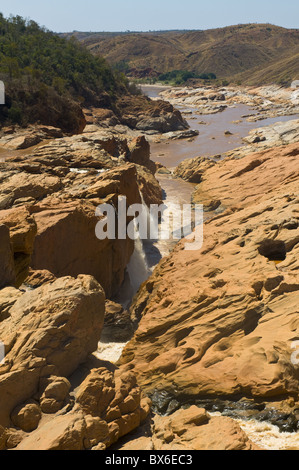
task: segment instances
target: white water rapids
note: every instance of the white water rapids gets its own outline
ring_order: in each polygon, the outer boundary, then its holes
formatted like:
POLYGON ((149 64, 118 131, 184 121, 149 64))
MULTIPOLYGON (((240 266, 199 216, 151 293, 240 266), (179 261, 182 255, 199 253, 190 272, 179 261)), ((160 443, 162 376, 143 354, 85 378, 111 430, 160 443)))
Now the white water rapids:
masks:
MULTIPOLYGON (((239 425, 251 441, 264 450, 299 450, 299 433, 280 432, 279 428, 276 426, 266 422, 260 422, 254 419, 249 419, 249 420, 233 418, 239 425)), ((222 413, 216 412, 214 413, 208 413, 212 416, 221 416, 222 413)))
POLYGON ((143 243, 140 236, 137 223, 135 221, 135 229, 137 236, 135 243, 134 251, 129 263, 127 267, 127 271, 129 276, 130 282, 132 289, 134 295, 138 290, 142 283, 146 281, 150 277, 151 271, 148 265, 144 248, 143 243))

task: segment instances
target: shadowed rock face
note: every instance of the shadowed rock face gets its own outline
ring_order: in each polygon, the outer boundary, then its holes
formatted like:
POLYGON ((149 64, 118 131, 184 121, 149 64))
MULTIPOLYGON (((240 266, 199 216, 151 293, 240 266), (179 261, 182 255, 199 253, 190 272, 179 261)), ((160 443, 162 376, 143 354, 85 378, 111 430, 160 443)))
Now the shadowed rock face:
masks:
POLYGON ((128 204, 141 203, 135 167, 131 166, 124 166, 106 173, 102 178, 94 181, 88 187, 86 177, 84 186, 72 187, 73 197, 63 203, 56 199, 49 198, 37 207, 34 215, 38 229, 35 241, 31 265, 35 269, 47 269, 58 277, 66 275, 91 274, 100 282, 108 296, 117 291, 123 281, 125 269, 134 250, 134 241, 129 239, 121 240, 107 240, 100 241, 96 236, 95 229, 99 219, 94 215, 98 204, 112 202, 117 207, 117 197, 124 194, 127 198, 128 204), (73 193, 78 189, 77 195, 73 193))
POLYGON ((183 242, 179 244, 170 256, 162 261, 152 276, 139 292, 132 307, 133 318, 142 318, 134 338, 125 349, 121 361, 138 374, 139 381, 148 393, 165 390, 182 402, 199 397, 228 397, 243 396, 266 399, 280 398, 286 395, 298 395, 298 367, 291 362, 292 342, 299 339, 298 308, 299 292, 298 263, 299 248, 298 143, 237 159, 228 159, 205 170, 195 195, 196 200, 208 206, 213 200, 220 199, 223 212, 204 223, 204 245, 200 251, 185 251, 183 242), (271 260, 280 247, 284 247, 284 259, 278 264, 271 260))
POLYGON ((15 281, 15 276, 13 256, 9 233, 9 229, 4 225, 0 225, 0 263, 1 267, 0 280, 0 289, 9 285, 14 285, 15 281))
POLYGON ((8 228, 12 252, 13 254, 13 261, 14 277, 8 285, 13 285, 20 286, 26 278, 28 274, 30 261, 33 248, 34 240, 36 233, 36 224, 28 209, 24 205, 23 207, 13 208, 0 211, 0 221, 8 228))
POLYGON ((137 164, 141 165, 147 168, 155 175, 156 169, 155 163, 150 160, 150 143, 146 140, 144 136, 135 138, 131 141, 129 145, 130 155, 130 161, 137 164))

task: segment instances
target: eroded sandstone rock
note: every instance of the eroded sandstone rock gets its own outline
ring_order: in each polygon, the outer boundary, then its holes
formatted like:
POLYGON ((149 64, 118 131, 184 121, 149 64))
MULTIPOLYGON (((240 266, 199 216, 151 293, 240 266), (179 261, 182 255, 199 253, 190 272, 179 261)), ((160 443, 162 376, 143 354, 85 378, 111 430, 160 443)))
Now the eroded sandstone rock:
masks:
POLYGON ((88 415, 101 417, 104 421, 108 423, 109 437, 106 443, 110 445, 118 441, 118 439, 129 433, 138 427, 146 418, 149 412, 149 400, 142 397, 142 392, 137 384, 135 374, 128 372, 124 372, 117 370, 113 373, 105 369, 91 370, 91 372, 80 386, 76 393, 76 403, 83 410, 84 414, 88 415))
POLYGON ((298 267, 299 234, 298 165, 298 143, 289 146, 222 162, 206 170, 197 191, 197 201, 207 203, 220 198, 223 208, 221 213, 204 223, 204 245, 200 251, 184 251, 185 241, 180 242, 170 256, 162 261, 152 276, 136 296, 132 309, 133 318, 142 318, 134 338, 125 349, 121 362, 137 373, 138 381, 149 394, 166 390, 180 403, 200 397, 243 396, 268 400, 292 396, 297 400, 298 386, 298 366, 292 362, 292 343, 298 339, 298 296, 299 290, 298 267))
POLYGON ((32 402, 29 402, 23 405, 20 405, 14 409, 11 415, 11 419, 14 425, 19 428, 28 433, 33 431, 37 428, 42 416, 40 407, 36 403, 32 402))
POLYGON ((96 351, 101 335, 104 320, 105 298, 103 290, 93 277, 81 275, 76 278, 66 277, 48 281, 43 285, 25 293, 13 288, 8 288, 0 290, 0 311, 2 316, 0 324, 0 338, 5 344, 5 361, 0 366, 0 394, 1 398, 0 419, 0 449, 37 450, 83 450, 95 448, 105 449, 122 437, 140 426, 146 419, 150 411, 150 400, 143 395, 134 374, 103 363, 90 353, 96 351))
POLYGON ((69 395, 69 392, 71 388, 71 385, 67 379, 63 377, 48 377, 50 378, 41 379, 40 383, 40 387, 43 391, 40 400, 40 404, 42 412, 48 414, 54 414, 60 410, 63 406, 65 401, 69 395))
POLYGON ((144 137, 134 140, 129 150, 127 136, 122 137, 109 131, 98 128, 96 132, 75 136, 55 139, 36 148, 26 155, 20 153, 1 165, 2 172, 0 194, 0 221, 9 227, 14 253, 17 287, 27 279, 29 265, 36 271, 47 270, 57 277, 66 275, 91 274, 100 282, 108 296, 114 294, 123 282, 126 267, 134 250, 134 241, 128 238, 124 240, 98 240, 95 231, 99 219, 95 214, 97 207, 104 203, 117 206, 119 196, 126 196, 128 205, 141 203, 141 194, 146 204, 162 202, 162 191, 153 174, 155 164, 149 160, 149 145, 144 137), (132 151, 136 164, 128 163, 132 151))
POLYGON ((19 200, 23 201, 24 198, 30 198, 33 200, 39 200, 47 195, 57 191, 62 188, 61 181, 58 177, 39 174, 29 174, 26 172, 17 172, 5 171, 1 173, 0 210, 9 209, 19 200))
POLYGON ((144 97, 136 96, 132 98, 123 97, 118 103, 118 107, 122 112, 121 122, 131 128, 148 133, 166 133, 172 131, 180 131, 188 129, 189 125, 178 110, 173 107, 170 103, 162 100, 153 101, 147 98, 144 101, 144 97))
POLYGON ((129 156, 130 161, 139 165, 144 166, 150 170, 154 174, 156 171, 156 167, 155 163, 150 160, 150 143, 146 140, 144 136, 141 136, 134 139, 129 143, 130 157, 129 156))
POLYGON ((197 184, 201 183, 204 172, 209 168, 215 165, 215 162, 208 158, 204 157, 197 157, 197 158, 185 160, 175 169, 175 175, 182 178, 187 181, 197 184))
POLYGON ((258 448, 252 443, 236 422, 226 417, 212 417, 203 409, 192 406, 191 408, 178 411, 169 417, 154 416, 152 427, 146 427, 146 436, 128 439, 126 443, 119 447, 120 450, 154 450, 158 451, 193 450, 201 451, 206 450, 228 451, 237 450, 257 450, 258 448))
MULTIPOLYGON (((104 450, 123 436, 137 428, 147 417, 149 413, 149 399, 142 398, 140 389, 137 384, 133 373, 124 373, 118 370, 111 371, 103 367, 88 371, 85 378, 73 391, 74 403, 71 409, 67 412, 54 414, 41 421, 39 428, 23 438, 17 450, 89 450, 93 448, 104 450)), ((75 378, 83 372, 83 367, 69 380, 77 382, 75 378)))
POLYGON ((80 275, 76 280, 70 277, 58 279, 54 282, 19 296, 9 310, 9 317, 0 323, 0 337, 5 345, 6 356, 4 364, 0 365, 0 394, 3 405, 0 410, 0 424, 6 427, 10 422, 10 416, 15 407, 27 401, 38 391, 41 378, 53 375, 60 377, 68 377, 88 355, 97 349, 97 345, 100 338, 104 318, 105 298, 103 290, 93 277, 80 275))
POLYGON ((3 136, 0 137, 0 146, 5 149, 18 150, 23 150, 35 146, 41 142, 46 139, 57 138, 62 138, 63 134, 62 130, 51 126, 36 125, 34 126, 29 126, 28 128, 24 129, 13 127, 2 129, 3 136))
POLYGON ((102 203, 113 204, 117 208, 119 196, 123 195, 127 197, 127 206, 136 203, 141 203, 141 198, 137 181, 136 169, 134 165, 124 165, 116 169, 107 172, 100 178, 91 177, 92 185, 83 185, 80 177, 75 179, 72 185, 71 192, 64 202, 59 198, 47 198, 40 205, 35 207, 34 217, 38 230, 35 240, 31 264, 32 268, 36 270, 46 269, 58 277, 68 275, 75 276, 82 273, 93 275, 103 287, 108 297, 115 293, 123 282, 125 269, 134 250, 134 241, 128 238, 123 240, 113 239, 99 240, 96 235, 96 226, 100 219, 96 215, 96 207, 102 203))

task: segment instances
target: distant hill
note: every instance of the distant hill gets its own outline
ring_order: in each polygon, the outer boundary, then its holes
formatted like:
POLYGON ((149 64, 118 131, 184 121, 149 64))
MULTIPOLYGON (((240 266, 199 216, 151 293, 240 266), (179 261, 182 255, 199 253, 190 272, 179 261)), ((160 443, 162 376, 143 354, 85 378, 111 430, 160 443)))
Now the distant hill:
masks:
POLYGON ((259 84, 273 82, 287 84, 294 79, 299 78, 299 29, 288 29, 268 24, 248 24, 203 31, 180 31, 137 33, 73 33, 94 55, 105 57, 110 64, 127 73, 134 71, 137 76, 144 76, 144 72, 150 76, 155 76, 176 70, 190 71, 196 74, 214 73, 219 80, 237 81, 246 84, 259 84))

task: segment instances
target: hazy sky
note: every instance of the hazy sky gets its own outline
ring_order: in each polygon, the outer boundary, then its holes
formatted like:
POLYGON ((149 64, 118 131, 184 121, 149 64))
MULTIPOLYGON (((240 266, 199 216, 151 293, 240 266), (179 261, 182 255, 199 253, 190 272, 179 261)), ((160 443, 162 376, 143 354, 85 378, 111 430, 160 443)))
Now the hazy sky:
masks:
POLYGON ((0 0, 0 10, 6 17, 10 14, 19 15, 33 19, 41 25, 58 32, 78 30, 87 31, 117 31, 136 30, 141 31, 167 29, 205 29, 243 23, 270 23, 291 28, 299 28, 299 0, 157 0, 44 0, 0 0))

